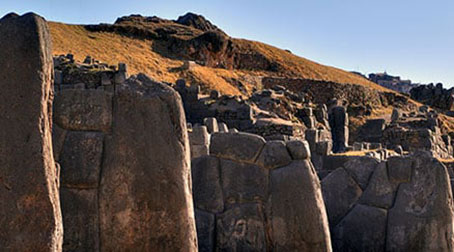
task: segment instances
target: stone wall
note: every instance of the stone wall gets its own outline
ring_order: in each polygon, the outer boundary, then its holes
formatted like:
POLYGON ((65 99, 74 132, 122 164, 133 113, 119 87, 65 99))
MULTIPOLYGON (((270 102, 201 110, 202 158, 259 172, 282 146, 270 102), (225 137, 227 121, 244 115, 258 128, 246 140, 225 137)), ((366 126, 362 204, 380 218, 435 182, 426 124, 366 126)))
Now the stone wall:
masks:
MULTIPOLYGON (((181 79, 177 81, 175 88, 182 97, 186 115, 189 122, 195 125, 203 123, 204 119, 214 117, 219 121, 223 122, 230 128, 234 128, 242 131, 260 135, 266 137, 272 137, 279 135, 295 136, 299 137, 303 136, 305 127, 303 123, 296 123, 297 119, 294 114, 300 110, 301 104, 303 97, 278 86, 270 89, 255 92, 250 99, 244 99, 238 96, 220 95, 218 91, 214 90, 208 95, 201 93, 199 86, 195 85, 187 86, 185 81, 181 79)), ((312 124, 312 128, 317 125, 312 124)))
POLYGON ((276 85, 280 85, 284 86, 290 90, 296 92, 302 92, 307 94, 312 102, 318 104, 328 104, 332 99, 345 100, 351 105, 360 105, 364 106, 367 105, 376 106, 392 104, 396 106, 399 104, 408 105, 408 98, 391 92, 379 92, 373 89, 361 85, 345 84, 323 81, 319 81, 307 79, 295 78, 265 77, 262 80, 262 86, 265 88, 270 88, 276 85))
POLYGON ((117 85, 113 94, 110 90, 72 87, 60 90, 55 94, 53 142, 55 157, 61 166, 61 195, 64 226, 64 251, 106 251, 123 250, 162 251, 196 251, 197 247, 191 191, 189 144, 183 110, 179 96, 170 88, 163 84, 154 82, 144 75, 140 75, 130 77, 124 84, 117 85))
POLYGON ((447 135, 441 135, 438 128, 434 131, 427 128, 411 129, 407 129, 400 127, 389 127, 384 131, 382 140, 386 146, 396 146, 401 145, 404 151, 414 152, 419 150, 430 151, 434 156, 448 159, 453 157, 453 144, 450 137, 447 135))
POLYGON ((63 231, 58 190, 58 169, 54 161, 51 142, 53 85, 52 80, 52 50, 50 46, 50 37, 46 21, 42 18, 32 13, 21 16, 12 13, 0 19, 0 85, 1 89, 0 96, 0 216, 0 246, 2 251, 61 251, 63 235, 63 231))
POLYGON ((447 169, 427 152, 418 152, 411 156, 397 157, 391 157, 386 161, 380 162, 376 159, 369 157, 347 157, 337 156, 330 164, 332 172, 324 178, 321 183, 330 225, 332 242, 334 251, 452 251, 453 245, 453 207, 451 187, 447 169))
POLYGON ((310 151, 307 142, 298 140, 287 141, 265 141, 261 136, 245 133, 215 133, 211 135, 210 154, 192 160, 193 188, 199 244, 199 251, 331 251, 331 247, 325 209, 321 194, 319 181, 310 159, 310 151))
POLYGON ((87 56, 83 63, 76 62, 71 54, 54 57, 55 78, 54 79, 56 91, 68 89, 95 89, 104 90, 113 93, 115 89, 115 85, 123 84, 128 77, 127 69, 127 65, 123 63, 119 63, 118 66, 113 66, 100 62, 89 56, 87 56))

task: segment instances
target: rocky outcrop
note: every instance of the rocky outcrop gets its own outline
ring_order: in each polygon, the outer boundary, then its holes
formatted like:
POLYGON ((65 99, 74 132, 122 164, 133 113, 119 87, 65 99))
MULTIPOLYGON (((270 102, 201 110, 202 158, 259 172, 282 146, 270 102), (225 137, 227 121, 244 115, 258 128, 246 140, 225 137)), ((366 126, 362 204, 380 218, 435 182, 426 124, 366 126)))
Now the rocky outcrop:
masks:
POLYGON ((322 188, 330 224, 334 251, 452 251, 454 245, 453 234, 453 227, 454 221, 452 195, 447 168, 426 152, 418 152, 411 156, 399 157, 391 157, 386 161, 379 163, 376 159, 365 157, 342 157, 342 159, 332 163, 334 171, 322 180, 322 188))
POLYGON ((277 141, 265 141, 261 136, 245 133, 224 133, 218 132, 211 135, 210 155, 200 157, 192 160, 193 188, 195 202, 199 247, 201 251, 270 251, 331 251, 327 218, 321 194, 319 181, 311 162, 309 146, 305 141, 295 140, 289 142, 277 141))
POLYGON ((189 12, 184 15, 179 17, 178 18, 175 22, 183 25, 190 26, 203 31, 217 31, 222 32, 221 30, 206 19, 201 15, 194 14, 194 13, 189 12))
POLYGON ((440 82, 436 85, 431 84, 427 85, 422 85, 415 87, 410 90, 411 98, 415 100, 428 105, 434 107, 445 110, 454 110, 454 88, 448 89, 444 89, 442 84, 440 82))
POLYGON ((0 126, 1 130, 0 143, 0 242, 2 250, 9 251, 61 251, 63 235, 63 231, 58 190, 58 171, 53 158, 52 148, 51 127, 53 89, 52 80, 53 76, 52 57, 52 51, 50 47, 50 38, 46 20, 34 14, 30 13, 22 16, 10 14, 0 19, 0 85, 2 90, 0 94, 0 126))

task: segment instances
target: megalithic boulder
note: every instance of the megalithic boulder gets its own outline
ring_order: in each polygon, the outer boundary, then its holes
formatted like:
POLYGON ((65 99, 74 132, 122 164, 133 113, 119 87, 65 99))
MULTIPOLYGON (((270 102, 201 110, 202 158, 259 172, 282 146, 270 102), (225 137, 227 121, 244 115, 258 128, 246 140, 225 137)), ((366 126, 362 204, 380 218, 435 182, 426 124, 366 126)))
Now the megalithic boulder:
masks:
POLYGON ((49 31, 45 20, 33 13, 21 16, 10 14, 0 19, 0 171, 0 246, 2 251, 61 251, 63 231, 58 192, 58 174, 52 152, 51 129, 51 119, 53 88, 53 67, 49 31))
POLYGON ((170 251, 193 252, 197 251, 197 244, 191 184, 190 161, 190 152, 184 112, 180 96, 171 88, 163 84, 154 82, 144 75, 140 74, 131 78, 124 84, 118 86, 114 98, 112 135, 106 137, 104 158, 99 191, 100 241, 101 251, 170 251))

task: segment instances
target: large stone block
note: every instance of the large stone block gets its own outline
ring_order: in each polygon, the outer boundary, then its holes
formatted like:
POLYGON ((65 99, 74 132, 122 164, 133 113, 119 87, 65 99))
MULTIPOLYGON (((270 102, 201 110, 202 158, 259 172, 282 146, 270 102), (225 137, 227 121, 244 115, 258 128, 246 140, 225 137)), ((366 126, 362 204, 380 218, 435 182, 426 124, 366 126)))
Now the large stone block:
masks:
POLYGON ((9 251, 61 251, 63 238, 63 231, 58 190, 58 175, 52 151, 52 140, 51 135, 52 121, 51 117, 53 90, 53 63, 49 32, 46 20, 32 13, 21 16, 10 14, 0 19, 0 130, 0 228, 0 244, 2 250, 9 251))
POLYGON ((318 155, 320 155, 325 156, 330 154, 332 149, 332 142, 330 141, 321 141, 316 143, 315 153, 318 155))
POLYGON ((54 124, 53 126, 52 124, 52 142, 54 159, 58 162, 59 158, 61 151, 63 147, 67 132, 67 130, 65 130, 54 124))
POLYGON ((398 183, 409 182, 411 178, 412 168, 412 160, 404 157, 391 157, 387 162, 388 176, 390 181, 396 183, 398 183))
POLYGON ((333 172, 323 179, 321 183, 322 187, 323 196, 326 207, 327 212, 330 226, 335 226, 347 213, 353 206, 362 194, 362 190, 359 186, 349 174, 342 168, 338 168, 333 172))
POLYGON ((101 251, 197 251, 197 245, 191 184, 189 143, 187 133, 186 122, 180 96, 172 89, 166 85, 152 81, 144 74, 130 77, 124 85, 118 86, 114 100, 112 136, 105 139, 105 154, 99 191, 101 251))
POLYGON ((104 137, 102 133, 96 132, 81 132, 70 131, 67 134, 61 154, 59 162, 61 166, 61 183, 63 187, 86 188, 98 188, 101 167, 103 148, 103 141, 104 137))
POLYGON ((378 165, 373 174, 367 187, 361 197, 359 203, 367 205, 387 209, 391 207, 394 202, 395 194, 398 184, 394 183, 389 180, 387 170, 387 166, 385 162, 383 162, 378 165))
POLYGON ((112 95, 109 93, 102 90, 90 89, 82 90, 70 89, 60 91, 55 97, 54 106, 54 122, 55 122, 64 129, 80 131, 102 131, 106 132, 110 131, 112 119, 112 95))
POLYGON ((97 198, 98 191, 95 189, 85 189, 83 190, 67 188, 61 188, 60 193, 64 230, 64 236, 63 251, 99 251, 99 235, 98 196, 97 198))
POLYGON ((216 118, 210 117, 211 118, 206 118, 204 119, 204 123, 207 128, 209 133, 211 134, 214 133, 219 132, 219 126, 216 118))
POLYGON ((223 194, 221 186, 220 175, 220 163, 218 158, 209 156, 204 156, 192 160, 192 175, 193 195, 195 206, 196 207, 203 210, 214 213, 222 212, 224 209, 224 205, 223 194))
POLYGON ((265 219, 264 216, 264 208, 260 205, 251 203, 249 204, 243 204, 236 206, 217 216, 217 226, 216 230, 217 234, 217 251, 267 251, 265 219))
POLYGON ((302 160, 293 162, 288 166, 271 171, 270 181, 271 201, 271 214, 272 238, 274 251, 330 251, 331 247, 327 216, 321 192, 320 183, 313 167, 309 160, 302 160))
POLYGON ((350 157, 349 161, 344 164, 343 166, 347 173, 351 175, 352 177, 361 188, 363 190, 365 190, 368 184, 370 178, 373 172, 377 166, 379 162, 375 158, 369 157, 350 157))
POLYGON ((365 141, 370 142, 380 142, 382 137, 383 137, 383 132, 385 129, 386 125, 386 121, 383 119, 370 119, 366 121, 366 123, 362 126, 361 133, 362 137, 365 141))
POLYGON ((262 167, 269 169, 272 169, 283 166, 288 165, 292 160, 288 151, 286 145, 283 141, 268 141, 265 145, 260 155, 257 160, 257 164, 262 167))
POLYGON ((257 135, 246 133, 241 132, 239 133, 215 133, 211 135, 210 154, 218 157, 237 161, 242 162, 254 163, 260 153, 262 149, 265 144, 265 140, 261 137, 257 135))
POLYGON ((269 171, 256 165, 247 164, 221 159, 221 178, 225 204, 230 205, 239 203, 256 202, 262 203, 266 202, 268 193, 268 175, 269 171))
POLYGON ((393 207, 389 211, 387 231, 387 251, 451 251, 454 246, 453 233, 453 207, 451 187, 448 175, 446 168, 439 161, 424 153, 416 153, 411 158, 413 163, 412 168, 412 177, 410 182, 400 184, 393 207))
POLYGON ((219 132, 225 132, 223 133, 229 132, 228 126, 224 123, 220 123, 218 124, 219 132))
POLYGON ((192 132, 189 132, 189 137, 191 145, 207 145, 209 144, 210 136, 209 134, 206 126, 205 126, 198 125, 193 127, 192 132))
POLYGON ((327 156, 323 156, 323 162, 322 170, 326 171, 331 172, 335 170, 344 166, 344 164, 350 161, 351 157, 349 156, 339 155, 329 155, 327 156))
POLYGON ((216 240, 215 233, 216 222, 215 221, 215 215, 211 213, 205 212, 201 210, 196 209, 195 211, 196 223, 198 243, 198 252, 210 252, 215 251, 216 240))
POLYGON ((193 159, 204 156, 209 155, 209 145, 192 145, 190 146, 191 150, 191 159, 193 159))
POLYGON ((311 156, 311 152, 310 147, 307 141, 297 140, 291 140, 286 143, 291 156, 294 160, 300 160, 309 159, 311 156))
POLYGON ((333 241, 333 251, 385 251, 386 239, 387 211, 384 209, 357 204, 338 225, 334 228, 332 233, 333 241))

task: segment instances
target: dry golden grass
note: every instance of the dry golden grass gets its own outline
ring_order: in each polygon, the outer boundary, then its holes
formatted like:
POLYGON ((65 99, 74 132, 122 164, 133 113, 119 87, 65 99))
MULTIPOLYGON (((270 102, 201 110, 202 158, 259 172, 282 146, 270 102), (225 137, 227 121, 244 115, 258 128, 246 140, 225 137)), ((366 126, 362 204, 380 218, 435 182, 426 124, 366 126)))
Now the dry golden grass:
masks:
MULTIPOLYGON (((355 151, 351 151, 343 153, 337 153, 331 155, 338 156, 364 156, 367 154, 365 153, 377 151, 379 149, 370 149, 372 150, 355 151)), ((396 155, 397 153, 393 150, 386 150, 392 155, 396 155)), ((406 154, 408 153, 403 153, 406 154)))
POLYGON ((68 25, 54 22, 50 22, 49 25, 52 37, 54 55, 66 54, 69 53, 73 54, 76 60, 83 61, 86 56, 89 55, 101 61, 111 64, 116 64, 119 62, 124 62, 128 64, 128 73, 135 74, 142 72, 159 81, 174 82, 180 78, 189 78, 211 89, 216 89, 225 94, 237 95, 240 94, 239 90, 226 81, 223 77, 238 77, 234 71, 198 66, 189 71, 172 71, 172 69, 177 69, 183 65, 183 61, 170 59, 152 51, 153 40, 143 40, 130 38, 113 33, 87 31, 83 26, 77 25, 68 25))
MULTIPOLYGON (((181 77, 200 84, 206 88, 219 90, 222 94, 241 95, 237 86, 227 81, 233 78, 242 81, 248 92, 254 87, 260 89, 260 81, 256 81, 260 76, 273 75, 286 77, 310 79, 362 85, 380 91, 393 92, 354 74, 337 68, 322 65, 269 45, 263 43, 241 39, 233 39, 243 51, 258 52, 270 60, 278 63, 283 67, 283 71, 279 73, 265 72, 261 71, 229 70, 199 66, 194 67, 190 70, 178 71, 174 70, 183 65, 183 61, 167 58, 152 50, 153 41, 131 38, 114 33, 100 32, 91 32, 79 25, 70 25, 59 23, 49 22, 53 45, 53 51, 55 55, 71 53, 75 56, 76 60, 82 61, 88 55, 109 64, 116 64, 120 62, 128 63, 128 73, 135 74, 142 72, 159 81, 174 82, 181 77)), ((367 118, 388 118, 392 112, 392 106, 384 108, 374 108, 373 113, 370 117, 350 121, 354 125, 361 125, 367 118)), ((454 120, 442 115, 442 128, 447 131, 454 131, 454 120)), ((422 105, 410 99, 409 102, 419 105, 422 105)))
POLYGON ((240 95, 238 88, 234 86, 223 78, 224 77, 228 78, 237 77, 235 73, 232 71, 221 69, 212 68, 200 66, 196 66, 189 71, 192 77, 196 82, 200 83, 204 83, 210 89, 214 89, 219 91, 223 94, 240 95))
POLYGON ((181 61, 164 58, 151 51, 152 41, 134 39, 112 33, 107 33, 89 32, 84 27, 77 25, 69 25, 50 22, 49 25, 52 37, 53 47, 53 51, 55 55, 72 53, 77 60, 82 60, 88 55, 95 57, 97 59, 110 64, 116 64, 119 62, 124 62, 128 64, 129 72, 134 74, 140 72, 145 73, 156 79, 163 81, 172 82, 176 81, 179 76, 169 72, 169 68, 177 67, 182 65, 181 61))
MULTIPOLYGON (((183 61, 166 58, 152 50, 153 40, 147 40, 135 39, 114 33, 100 32, 91 32, 79 25, 68 25, 60 23, 51 22, 49 23, 53 44, 54 55, 72 53, 77 60, 82 60, 88 55, 109 64, 116 64, 121 61, 128 64, 129 72, 133 74, 142 72, 159 81, 174 82, 179 78, 188 78, 198 82, 212 89, 216 89, 225 94, 240 94, 237 87, 229 83, 226 79, 243 77, 247 75, 254 76, 268 75, 273 74, 268 72, 246 71, 231 71, 199 66, 189 71, 169 71, 182 65, 183 61)), ((382 87, 354 74, 335 68, 322 65, 294 55, 278 48, 261 43, 248 40, 234 39, 244 49, 258 52, 273 61, 277 62, 284 67, 284 76, 295 77, 363 85, 377 89, 383 89, 382 87)), ((252 89, 251 85, 255 85, 258 83, 245 83, 247 89, 252 89)))
POLYGON ((284 67, 285 72, 292 73, 292 77, 334 82, 348 84, 357 84, 383 91, 391 91, 358 75, 333 67, 326 66, 298 56, 284 50, 263 43, 241 39, 235 39, 235 41, 243 50, 259 52, 267 58, 275 62, 277 62, 284 67))

